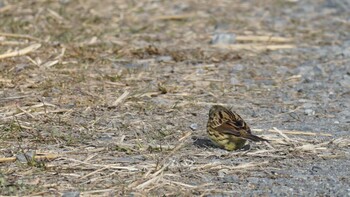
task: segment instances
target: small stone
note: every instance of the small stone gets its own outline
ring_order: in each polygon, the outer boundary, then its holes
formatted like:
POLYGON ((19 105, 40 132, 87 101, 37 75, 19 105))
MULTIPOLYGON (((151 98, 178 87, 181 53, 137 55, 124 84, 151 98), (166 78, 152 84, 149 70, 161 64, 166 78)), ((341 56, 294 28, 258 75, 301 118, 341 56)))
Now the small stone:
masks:
POLYGON ((25 154, 21 153, 17 155, 16 154, 16 158, 19 162, 26 163, 32 160, 34 160, 35 152, 33 151, 29 151, 25 153, 23 153, 25 154))
POLYGON ((350 76, 348 75, 344 75, 342 80, 339 81, 340 85, 346 88, 350 88, 350 76))
POLYGON ((234 85, 240 84, 238 79, 234 78, 236 77, 231 77, 230 82, 233 86, 234 85))
POLYGON ((322 168, 318 166, 312 166, 311 171, 316 172, 318 172, 322 170, 322 168))
POLYGON ((305 109, 304 112, 306 115, 311 116, 309 115, 314 115, 315 113, 315 111, 311 109, 305 109))
POLYGON ((62 197, 79 197, 80 196, 80 192, 78 191, 67 191, 63 193, 62 197))
POLYGON ((15 71, 18 72, 19 72, 27 68, 28 66, 29 68, 29 64, 17 64, 15 68, 15 71))
POLYGON ((244 65, 240 64, 235 64, 232 70, 235 71, 241 71, 245 69, 244 65))
POLYGON ((157 58, 156 56, 156 61, 159 62, 169 62, 173 61, 173 58, 170 56, 158 56, 157 58))
POLYGON ((309 109, 315 107, 316 107, 316 105, 312 103, 307 103, 309 102, 305 103, 301 106, 305 109, 309 109))
POLYGON ((200 67, 196 69, 196 74, 201 75, 199 74, 203 74, 207 71, 204 71, 204 69, 200 67))
POLYGON ((104 135, 102 135, 102 136, 98 138, 98 140, 103 141, 110 141, 114 139, 109 135, 107 134, 104 135))
POLYGON ((224 175, 223 180, 224 183, 235 183, 240 181, 239 177, 236 175, 224 175))
POLYGON ((149 63, 145 62, 141 62, 141 61, 139 62, 134 62, 125 64, 124 67, 128 68, 129 69, 147 69, 149 67, 149 63))
POLYGON ((190 128, 194 131, 198 129, 198 124, 194 123, 193 122, 190 126, 190 128))
POLYGON ((337 95, 333 92, 329 92, 328 97, 330 99, 335 99, 337 95))
POLYGON ((219 170, 218 173, 218 177, 224 177, 227 173, 227 169, 221 169, 223 170, 219 170))
POLYGON ((60 0, 58 1, 62 4, 66 4, 70 3, 70 0, 60 0))
POLYGON ((170 106, 174 104, 174 102, 170 101, 167 99, 165 99, 160 97, 156 97, 152 99, 153 103, 154 103, 159 106, 170 106))
POLYGON ((211 41, 211 44, 233 44, 235 43, 235 39, 236 35, 235 34, 227 33, 218 33, 214 35, 211 41))

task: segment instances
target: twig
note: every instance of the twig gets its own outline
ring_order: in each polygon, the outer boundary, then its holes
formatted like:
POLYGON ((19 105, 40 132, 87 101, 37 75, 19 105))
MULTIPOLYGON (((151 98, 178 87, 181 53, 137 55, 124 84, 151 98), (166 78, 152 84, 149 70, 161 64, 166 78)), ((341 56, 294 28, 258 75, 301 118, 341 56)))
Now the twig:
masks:
POLYGON ((269 50, 290 49, 296 48, 296 46, 294 45, 270 45, 252 44, 239 44, 227 45, 220 44, 216 45, 211 45, 216 48, 221 48, 233 50, 256 50, 260 51, 269 50))
POLYGON ((18 109, 32 118, 35 119, 35 116, 27 111, 23 109, 18 105, 15 106, 18 108, 18 109))
POLYGON ((226 168, 232 170, 244 169, 249 168, 249 169, 251 168, 258 167, 262 165, 268 164, 269 162, 270 161, 265 161, 263 162, 252 162, 240 164, 236 166, 231 166, 219 165, 215 167, 211 168, 212 169, 221 169, 226 168))
MULTIPOLYGON (((156 176, 142 183, 135 187, 135 189, 143 189, 152 183, 157 181, 161 178, 161 174, 160 176, 156 176)), ((130 185, 129 186, 130 188, 130 185)))
POLYGON ((305 144, 301 146, 295 147, 294 150, 310 151, 316 152, 314 151, 318 150, 324 150, 328 148, 324 147, 322 147, 328 144, 330 143, 328 142, 321 142, 323 143, 315 144, 305 144))
POLYGON ((257 155, 261 155, 263 153, 271 153, 282 152, 286 150, 280 149, 274 149, 272 150, 260 150, 253 152, 249 152, 245 154, 248 155, 253 155, 251 156, 257 155))
POLYGON ((225 169, 236 170, 240 169, 251 168, 267 164, 268 163, 270 162, 266 161, 263 161, 265 162, 252 162, 240 164, 236 166, 231 166, 223 165, 219 163, 211 163, 200 166, 195 167, 192 169, 225 169))
POLYGON ((154 177, 163 172, 170 164, 169 162, 168 164, 164 165, 161 169, 151 175, 151 177, 154 177))
POLYGON ((192 133, 190 130, 189 132, 188 132, 182 137, 177 141, 182 141, 190 136, 192 133))
POLYGON ((35 44, 31 45, 22 49, 15 51, 3 54, 0 55, 0 59, 4 59, 6 58, 18 56, 22 56, 26 54, 34 51, 40 48, 41 46, 41 44, 35 44))
POLYGON ((267 36, 239 36, 239 35, 234 38, 238 41, 251 41, 268 42, 278 42, 282 43, 294 41, 292 39, 288 38, 281 37, 267 36))
POLYGON ((5 33, 1 33, 0 31, 0 36, 8 37, 21 38, 33 40, 37 41, 42 42, 43 40, 36 38, 32 36, 20 34, 5 33))
POLYGON ((43 64, 42 65, 42 66, 47 68, 51 67, 55 65, 60 61, 58 60, 51 60, 53 61, 48 61, 43 64))
POLYGON ((195 14, 185 14, 181 15, 173 15, 159 16, 154 18, 153 20, 184 20, 195 16, 195 14))
POLYGON ((173 181, 165 179, 164 180, 170 183, 182 186, 189 188, 196 188, 199 187, 195 185, 191 185, 180 182, 173 181))
POLYGON ((100 189, 102 190, 97 190, 87 191, 81 192, 82 197, 83 196, 88 194, 101 193, 111 192, 115 190, 111 189, 100 189))
POLYGON ((115 107, 119 105, 123 100, 125 100, 130 93, 128 90, 125 90, 125 91, 122 95, 118 97, 114 103, 110 106, 108 107, 115 107))
MULTIPOLYGON (((300 135, 317 136, 326 136, 330 137, 333 135, 326 133, 320 133, 308 132, 292 130, 279 130, 286 134, 295 135, 300 135)), ((266 130, 266 131, 274 133, 279 133, 279 132, 273 129, 270 129, 266 130)), ((262 132, 265 130, 261 129, 252 129, 252 131, 257 132, 262 132)))
MULTIPOLYGON (((52 154, 47 154, 49 155, 39 156, 34 156, 34 159, 37 160, 52 160, 57 158, 61 156, 60 155, 52 154)), ((16 157, 10 157, 8 158, 0 158, 0 163, 11 162, 12 162, 16 161, 16 157)))
POLYGON ((177 151, 181 148, 182 148, 185 143, 184 141, 183 143, 184 139, 185 139, 189 137, 191 135, 185 135, 185 136, 181 138, 181 143, 178 144, 167 156, 163 158, 163 162, 164 161, 170 157, 177 151))
POLYGON ((103 171, 107 169, 109 169, 109 167, 105 167, 98 169, 84 176, 80 177, 80 179, 83 179, 95 174, 101 171, 103 171))
POLYGON ((82 161, 69 158, 62 158, 66 160, 75 162, 87 165, 91 167, 91 166, 98 167, 105 167, 113 169, 124 170, 133 171, 137 171, 140 170, 132 166, 124 166, 110 165, 106 165, 96 164, 85 162, 82 161))
POLYGON ((30 96, 31 95, 26 95, 24 96, 16 96, 10 97, 0 98, 0 100, 11 100, 22 99, 30 96))
POLYGON ((275 127, 272 128, 276 131, 278 132, 276 133, 278 133, 283 137, 289 142, 294 141, 292 140, 286 135, 281 131, 279 130, 275 127))
MULTIPOLYGON (((73 111, 72 109, 58 109, 60 110, 56 110, 44 112, 37 112, 35 113, 36 117, 38 115, 44 114, 55 113, 60 113, 64 112, 73 111)), ((13 115, 6 117, 1 118, 5 120, 8 119, 13 118, 13 116, 17 117, 27 113, 24 112, 23 112, 16 114, 11 114, 13 115)))
POLYGON ((0 45, 4 45, 2 46, 7 45, 13 46, 16 45, 24 45, 28 44, 24 42, 12 41, 0 41, 0 45))

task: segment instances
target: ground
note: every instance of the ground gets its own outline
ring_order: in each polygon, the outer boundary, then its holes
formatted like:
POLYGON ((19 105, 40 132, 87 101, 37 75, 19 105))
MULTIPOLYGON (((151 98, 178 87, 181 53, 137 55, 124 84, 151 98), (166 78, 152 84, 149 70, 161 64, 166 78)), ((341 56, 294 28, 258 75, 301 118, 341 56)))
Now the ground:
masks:
POLYGON ((171 1, 89 0, 80 1, 66 0, 55 1, 43 0, 0 0, 0 195, 87 196, 316 196, 350 196, 349 128, 350 124, 350 2, 345 0, 290 0, 208 1, 186 0, 171 1), (239 113, 250 126, 254 134, 269 139, 269 143, 250 143, 242 150, 230 152, 214 147, 205 134, 209 108, 215 104, 224 105, 239 113))

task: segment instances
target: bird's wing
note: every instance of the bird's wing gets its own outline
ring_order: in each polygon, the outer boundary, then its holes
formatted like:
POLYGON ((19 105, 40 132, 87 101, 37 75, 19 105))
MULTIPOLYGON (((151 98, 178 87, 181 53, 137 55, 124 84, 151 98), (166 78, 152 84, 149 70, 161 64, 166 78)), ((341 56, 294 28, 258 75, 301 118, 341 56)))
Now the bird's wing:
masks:
POLYGON ((234 121, 227 121, 222 124, 216 127, 215 129, 220 132, 227 134, 233 135, 238 137, 242 137, 241 133, 242 129, 242 127, 241 127, 233 122, 234 121))
POLYGON ((232 111, 228 111, 231 113, 227 114, 231 117, 227 122, 227 124, 230 125, 238 131, 244 132, 248 134, 251 134, 251 131, 249 127, 245 121, 241 118, 241 116, 236 113, 233 113, 232 111))
POLYGON ((244 124, 243 126, 237 125, 238 124, 233 124, 232 121, 228 121, 215 128, 216 130, 225 134, 229 134, 234 136, 243 138, 248 139, 254 141, 269 141, 265 139, 252 134, 249 127, 244 124))

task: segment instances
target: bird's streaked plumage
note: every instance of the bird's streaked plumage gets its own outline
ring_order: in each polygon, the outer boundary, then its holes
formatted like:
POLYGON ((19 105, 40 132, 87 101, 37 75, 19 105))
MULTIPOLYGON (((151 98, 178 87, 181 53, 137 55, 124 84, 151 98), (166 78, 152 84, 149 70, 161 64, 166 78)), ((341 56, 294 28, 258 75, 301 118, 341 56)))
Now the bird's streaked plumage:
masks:
POLYGON ((254 141, 269 141, 257 136, 253 135, 249 127, 243 119, 236 113, 222 106, 216 105, 212 106, 209 112, 209 117, 207 125, 207 131, 210 138, 215 144, 222 148, 230 151, 239 149, 243 147, 247 139, 254 141))

